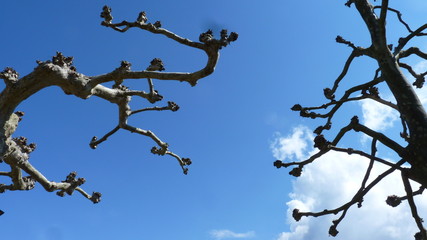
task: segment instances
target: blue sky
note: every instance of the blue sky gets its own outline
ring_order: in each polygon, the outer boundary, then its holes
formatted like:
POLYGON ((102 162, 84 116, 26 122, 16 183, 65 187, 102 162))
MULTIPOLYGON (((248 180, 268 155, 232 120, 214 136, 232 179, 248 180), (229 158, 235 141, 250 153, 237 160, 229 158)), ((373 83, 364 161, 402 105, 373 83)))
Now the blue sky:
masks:
MULTIPOLYGON (((149 139, 126 132, 119 132, 95 150, 90 149, 88 144, 93 135, 101 136, 116 125, 117 107, 95 97, 85 100, 66 95, 58 88, 54 87, 43 90, 18 107, 26 114, 15 135, 21 135, 38 144, 37 150, 32 154, 31 162, 51 180, 60 181, 71 171, 78 171, 78 176, 86 178, 84 190, 102 192, 102 202, 95 205, 77 194, 61 198, 52 193, 45 192, 40 185, 30 192, 10 192, 0 195, 0 208, 6 212, 0 219, 2 235, 5 239, 34 240, 109 239, 141 240, 192 239, 308 239, 306 235, 293 234, 298 226, 286 219, 288 206, 294 206, 300 191, 305 185, 289 177, 286 170, 278 170, 273 167, 272 143, 291 136, 297 129, 312 128, 320 124, 303 119, 288 109, 295 103, 309 105, 323 100, 322 89, 332 84, 350 50, 335 43, 335 36, 340 35, 358 45, 365 45, 369 39, 362 23, 355 10, 344 6, 345 1, 316 1, 309 4, 304 1, 191 1, 138 1, 134 0, 112 1, 77 1, 62 2, 49 0, 37 3, 33 1, 4 2, 0 10, 0 27, 3 31, 0 67, 13 67, 23 76, 31 72, 36 65, 35 60, 49 60, 58 50, 67 56, 73 56, 78 71, 87 75, 103 74, 116 68, 122 60, 130 61, 135 69, 144 69, 152 59, 158 57, 163 60, 167 71, 195 71, 205 64, 205 54, 180 45, 164 37, 133 29, 124 34, 102 27, 99 15, 104 4, 112 7, 115 20, 134 20, 140 11, 146 11, 150 22, 161 20, 164 27, 186 38, 197 40, 200 33, 212 28, 217 34, 223 28, 240 33, 238 41, 221 50, 221 57, 214 74, 200 81, 196 87, 177 82, 155 82, 155 86, 167 101, 175 101, 182 108, 177 112, 161 112, 142 114, 131 119, 131 123, 141 128, 152 130, 178 154, 192 159, 189 174, 185 177, 174 159, 152 155, 149 151, 154 144, 149 139)), ((406 19, 415 26, 426 22, 425 13, 427 3, 423 0, 405 2, 391 1, 392 6, 401 9, 406 19)), ((371 61, 358 61, 342 87, 373 77, 371 61)), ((350 105, 337 120, 349 121, 344 113, 363 113, 367 109, 357 105, 350 105)), ((130 80, 125 85, 140 89, 147 89, 146 80, 130 80)), ((404 29, 399 26, 390 33, 390 39, 395 39, 404 29)), ((323 224, 321 219, 304 224, 314 229, 323 224)), ((320 228, 321 239, 328 239, 326 227, 320 228)), ((135 101, 134 106, 146 106, 147 102, 135 101)), ((421 47, 427 47, 426 43, 420 42, 421 47)))

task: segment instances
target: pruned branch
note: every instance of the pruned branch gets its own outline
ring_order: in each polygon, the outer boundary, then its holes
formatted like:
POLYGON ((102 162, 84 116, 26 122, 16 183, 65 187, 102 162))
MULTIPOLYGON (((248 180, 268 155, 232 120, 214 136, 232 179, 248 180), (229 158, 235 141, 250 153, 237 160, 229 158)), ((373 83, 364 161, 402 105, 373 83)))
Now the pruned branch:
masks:
MULTIPOLYGON (((26 190, 30 190, 34 188, 36 182, 40 183, 46 191, 50 192, 57 191, 58 196, 64 196, 65 193, 72 195, 73 191, 87 181, 83 178, 75 179, 76 173, 74 172, 68 175, 65 181, 57 182, 50 181, 29 162, 29 157, 28 153, 25 149, 14 142, 10 142, 11 146, 13 147, 14 151, 4 156, 4 161, 11 166, 12 170, 10 174, 12 178, 12 185, 0 185, 0 193, 7 191, 26 190), (22 177, 22 176, 21 170, 25 171, 30 176, 22 177)), ((93 202, 98 203, 101 197, 100 193, 95 193, 100 197, 94 197, 87 194, 82 194, 87 198, 93 202)), ((80 188, 79 192, 84 193, 84 191, 80 188)))
POLYGON ((302 174, 303 167, 309 164, 330 151, 334 151, 357 155, 367 158, 370 162, 358 191, 351 200, 338 208, 316 212, 300 212, 297 208, 293 212, 294 219, 298 221, 304 216, 312 216, 316 217, 331 214, 341 214, 333 223, 329 230, 330 236, 336 236, 338 232, 337 228, 348 212, 349 208, 357 203, 358 207, 362 206, 363 197, 385 177, 396 170, 401 172, 406 193, 404 197, 390 196, 387 200, 387 204, 397 206, 402 200, 408 200, 415 221, 420 231, 415 236, 416 240, 427 240, 426 231, 418 214, 413 196, 422 194, 427 185, 427 152, 425 147, 427 143, 427 114, 413 87, 422 88, 427 74, 427 69, 418 73, 414 67, 400 61, 408 56, 415 55, 426 61, 427 54, 416 47, 411 47, 403 50, 410 41, 416 37, 426 36, 427 23, 422 25, 414 30, 403 20, 401 12, 389 6, 389 0, 382 0, 380 6, 373 6, 369 0, 349 0, 344 4, 349 7, 355 6, 366 26, 371 40, 370 46, 366 48, 360 47, 340 36, 336 37, 336 42, 344 44, 353 49, 352 53, 348 56, 340 73, 333 83, 333 87, 323 89, 323 93, 328 102, 311 107, 304 107, 299 104, 294 105, 291 109, 298 112, 303 117, 314 118, 325 118, 327 122, 314 130, 315 136, 314 145, 320 151, 303 161, 297 162, 274 161, 276 168, 295 166, 290 172, 291 175, 298 177, 302 174), (332 130, 332 119, 345 103, 364 100, 370 99, 393 109, 399 113, 402 127, 401 136, 406 142, 406 146, 402 145, 382 133, 360 124, 357 117, 353 117, 350 123, 339 130, 332 141, 328 141, 326 137, 322 134, 324 130, 332 130), (341 82, 347 75, 354 59, 359 56, 367 56, 376 61, 378 65, 373 80, 348 88, 340 99, 336 99, 336 93, 341 82), (371 153, 347 147, 336 147, 343 137, 350 131, 360 132, 372 138, 371 153), (396 13, 399 22, 408 30, 409 34, 399 39, 397 46, 393 50, 393 44, 388 43, 386 29, 387 16, 389 12, 396 13), (401 158, 397 163, 376 156, 376 143, 381 143, 401 158), (380 163, 391 167, 368 184, 374 163, 380 163), (393 95, 395 102, 386 101, 380 97, 379 83, 386 82, 384 84, 393 95), (406 70, 416 79, 412 87, 402 72, 402 68, 406 70), (422 185, 418 191, 413 192, 408 180, 412 180, 422 185), (380 9, 379 16, 374 10, 380 9), (411 167, 401 167, 405 163, 411 167), (358 91, 361 95, 355 95, 358 91))
MULTIPOLYGON (((387 197, 386 202, 386 203, 392 207, 397 207, 403 201, 407 200, 408 198, 408 196, 407 195, 400 197, 399 197, 395 195, 391 195, 387 197)), ((420 195, 424 192, 425 188, 423 186, 419 186, 421 187, 416 191, 412 192, 412 196, 415 196, 420 195)))
POLYGON ((117 125, 115 128, 103 136, 102 138, 98 139, 96 136, 92 137, 90 144, 89 144, 92 149, 96 149, 99 144, 105 141, 112 135, 120 129, 119 125, 118 127, 117 125))
POLYGON ((23 112, 14 112, 18 105, 23 101, 44 88, 51 86, 59 86, 65 94, 72 95, 85 99, 96 96, 118 106, 118 120, 114 128, 100 138, 92 137, 89 146, 94 149, 121 129, 147 137, 157 145, 150 150, 152 154, 163 156, 167 155, 177 160, 184 173, 187 174, 188 170, 187 166, 193 162, 188 158, 183 158, 169 149, 169 145, 163 141, 153 132, 128 124, 129 116, 149 111, 160 111, 169 110, 175 113, 180 107, 170 100, 165 107, 149 106, 134 110, 130 106, 131 98, 143 98, 151 105, 164 99, 154 87, 154 80, 170 80, 188 82, 191 86, 195 86, 199 80, 213 73, 219 57, 219 50, 237 40, 238 34, 234 32, 229 33, 226 29, 221 30, 219 38, 214 38, 211 30, 201 33, 198 42, 184 38, 162 27, 160 21, 149 23, 146 12, 141 12, 134 22, 123 21, 118 23, 113 22, 113 18, 110 7, 104 6, 101 13, 102 25, 120 32, 125 32, 132 28, 147 31, 154 34, 162 35, 180 44, 201 50, 207 55, 207 61, 204 67, 194 72, 165 72, 164 62, 158 58, 153 59, 145 70, 131 70, 132 64, 127 61, 121 61, 120 66, 106 73, 95 76, 87 76, 77 70, 73 63, 74 57, 64 56, 60 51, 48 61, 37 61, 37 65, 34 71, 22 77, 12 67, 6 67, 0 74, 0 78, 5 81, 5 87, 0 93, 0 157, 0 161, 8 164, 11 168, 10 172, 0 172, 0 176, 10 177, 11 184, 0 184, 0 192, 20 190, 29 190, 34 188, 36 182, 40 183, 47 192, 56 192, 58 196, 71 195, 76 191, 94 203, 100 202, 102 193, 94 192, 90 194, 83 190, 82 185, 86 180, 82 178, 76 178, 76 172, 70 173, 63 182, 50 181, 29 162, 30 154, 37 147, 32 143, 28 144, 25 137, 13 138, 12 136, 22 118, 23 112), (148 91, 137 89, 130 89, 126 85, 126 79, 146 79, 148 86, 148 91), (109 82, 113 83, 112 88, 102 85, 109 82))
POLYGON ((416 205, 413 197, 413 193, 411 185, 405 171, 401 172, 402 179, 407 196, 408 203, 410 207, 412 215, 420 231, 419 234, 421 235, 421 239, 427 239, 427 232, 423 225, 423 221, 418 214, 416 205))
MULTIPOLYGON (((357 204, 358 208, 362 207, 363 197, 362 195, 361 197, 362 191, 366 188, 366 184, 368 180, 372 170, 375 161, 377 149, 376 146, 377 140, 373 138, 371 146, 371 153, 368 157, 372 158, 371 159, 367 169, 364 177, 362 181, 361 186, 353 198, 354 199, 358 200, 357 204)), ((333 225, 330 226, 329 230, 329 234, 332 236, 336 236, 339 232, 337 228, 339 224, 344 218, 349 208, 345 208, 342 212, 341 216, 337 219, 332 221, 333 225)))
MULTIPOLYGON (((343 104, 347 102, 356 101, 364 99, 371 99, 385 105, 397 110, 397 106, 389 101, 387 101, 380 99, 378 89, 374 86, 385 80, 381 77, 378 77, 378 71, 377 69, 374 79, 369 82, 353 87, 347 90, 341 98, 340 100, 336 101, 334 100, 328 103, 315 107, 302 107, 301 105, 297 104, 292 107, 291 110, 300 112, 300 116, 304 117, 317 118, 327 118, 327 121, 325 125, 318 128, 315 131, 316 134, 320 134, 324 129, 329 130, 332 123, 332 119, 334 115, 340 108, 343 104), (329 112, 322 114, 314 112, 311 110, 325 109, 329 107, 329 106, 333 106, 329 112), (350 97, 353 93, 357 92, 361 90, 362 96, 351 98, 350 97)), ((325 95, 330 95, 333 91, 327 88, 328 89, 324 89, 325 95)))
POLYGON ((179 108, 179 107, 176 103, 169 101, 168 102, 168 106, 162 107, 155 107, 145 108, 133 111, 129 114, 131 115, 146 111, 160 111, 169 110, 173 112, 177 111, 179 108))
POLYGON ((147 23, 147 19, 145 16, 145 20, 142 20, 142 17, 146 15, 145 12, 141 12, 138 19, 134 22, 123 21, 119 23, 112 23, 113 18, 111 14, 111 8, 107 6, 103 6, 103 11, 100 16, 105 19, 101 23, 101 25, 111 28, 115 30, 123 33, 132 28, 137 28, 148 31, 155 34, 160 34, 165 36, 176 41, 181 44, 200 49, 204 49, 204 45, 202 43, 194 42, 188 39, 178 36, 178 35, 163 28, 161 28, 161 24, 159 20, 155 24, 147 23))
MULTIPOLYGON (((361 202, 364 196, 377 184, 384 178, 389 175, 407 161, 402 159, 398 162, 392 167, 378 176, 369 184, 361 190, 361 188, 350 201, 339 207, 331 210, 326 209, 322 211, 318 212, 300 212, 299 209, 293 209, 293 218, 298 221, 304 216, 308 216, 317 217, 331 214, 335 215, 343 211, 343 217, 350 207, 361 202)), ((329 232, 332 236, 336 236, 338 233, 338 231, 333 231, 336 230, 336 225, 343 219, 333 221, 333 225, 332 232, 336 234, 331 234, 331 227, 329 232)), ((366 173, 365 176, 366 178, 366 173)))
MULTIPOLYGON (((342 148, 336 147, 345 134, 350 131, 353 130, 357 132, 362 132, 368 136, 372 137, 375 141, 375 145, 377 140, 397 153, 401 156, 404 156, 406 150, 396 142, 389 138, 383 134, 375 131, 359 123, 357 116, 354 116, 349 124, 341 129, 332 142, 325 139, 323 135, 318 134, 314 140, 314 147, 317 147, 320 151, 312 156, 306 160, 299 162, 293 162, 285 163, 280 160, 276 160, 273 165, 278 168, 284 167, 286 168, 290 166, 299 166, 292 170, 289 174, 298 177, 301 175, 302 170, 304 166, 311 163, 331 150, 339 152, 344 152, 348 154, 356 154, 391 167, 395 167, 395 163, 377 157, 373 154, 368 154, 362 151, 351 148, 342 148)), ((375 153, 377 149, 372 149, 372 152, 375 153)), ((397 169, 402 170, 401 167, 397 169)))

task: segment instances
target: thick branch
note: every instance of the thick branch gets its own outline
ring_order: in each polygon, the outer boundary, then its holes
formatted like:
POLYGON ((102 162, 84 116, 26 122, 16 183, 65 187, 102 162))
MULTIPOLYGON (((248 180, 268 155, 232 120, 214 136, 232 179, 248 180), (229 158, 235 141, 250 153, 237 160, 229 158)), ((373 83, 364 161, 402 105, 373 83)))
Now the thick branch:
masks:
POLYGON ((405 157, 406 153, 406 149, 394 141, 383 134, 375 131, 357 122, 358 123, 353 123, 353 129, 356 131, 360 131, 373 138, 376 139, 389 148, 396 152, 399 156, 404 157, 405 157))
POLYGON ((187 82, 194 86, 196 85, 198 80, 207 76, 211 74, 214 70, 219 56, 218 52, 212 51, 208 53, 208 62, 204 68, 196 72, 191 73, 173 72, 168 73, 168 72, 138 71, 134 72, 130 71, 124 72, 113 71, 109 73, 93 77, 89 77, 88 86, 92 87, 92 88, 99 84, 116 80, 131 79, 140 79, 149 78, 161 80, 174 80, 183 82, 187 82))

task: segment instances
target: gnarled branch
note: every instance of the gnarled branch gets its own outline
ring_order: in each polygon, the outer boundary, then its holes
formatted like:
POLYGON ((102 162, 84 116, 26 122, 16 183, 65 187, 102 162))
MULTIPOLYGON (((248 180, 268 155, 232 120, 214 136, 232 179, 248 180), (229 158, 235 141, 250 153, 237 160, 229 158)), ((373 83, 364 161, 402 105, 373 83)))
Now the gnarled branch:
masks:
POLYGON ((382 0, 380 6, 373 6, 369 0, 349 0, 344 4, 349 7, 355 6, 369 31, 371 42, 369 47, 359 47, 350 41, 338 36, 336 41, 353 49, 338 77, 334 80, 332 88, 324 88, 323 93, 328 102, 314 107, 304 107, 299 104, 294 105, 291 109, 299 112, 301 117, 318 118, 325 118, 327 123, 314 129, 315 134, 314 145, 320 151, 302 162, 288 162, 280 160, 275 161, 273 165, 278 168, 283 167, 296 166, 289 174, 298 177, 302 174, 303 167, 309 164, 330 151, 344 152, 350 154, 356 154, 368 158, 370 162, 358 191, 350 201, 338 208, 316 212, 300 212, 297 208, 293 212, 293 216, 297 222, 302 216, 319 216, 342 213, 340 217, 334 221, 329 230, 329 234, 335 237, 338 233, 337 227, 346 215, 349 208, 357 203, 360 208, 364 196, 381 181, 384 177, 397 170, 402 173, 402 179, 407 194, 403 197, 392 196, 388 198, 387 203, 393 206, 399 203, 403 200, 407 200, 411 207, 412 214, 420 232, 416 234, 416 239, 427 239, 426 233, 421 220, 417 212, 413 196, 422 193, 427 186, 427 151, 425 147, 427 143, 427 114, 411 84, 406 79, 401 70, 405 69, 416 79, 413 85, 419 88, 423 86, 427 70, 417 73, 412 66, 399 61, 411 55, 415 55, 423 59, 427 59, 427 54, 416 47, 411 47, 403 50, 408 43, 416 37, 426 36, 427 23, 422 25, 414 30, 402 18, 402 14, 397 10, 389 7, 389 0, 382 0), (398 111, 401 119, 402 126, 401 137, 407 142, 405 147, 384 134, 360 124, 357 117, 353 117, 350 123, 339 130, 332 141, 328 141, 322 133, 326 130, 332 130, 332 119, 345 103, 370 99, 398 111), (348 88, 340 99, 336 100, 335 95, 340 83, 346 76, 354 59, 359 56, 366 56, 376 60, 378 67, 373 80, 348 88), (356 131, 372 138, 371 153, 343 147, 336 146, 349 131, 356 131), (399 39, 397 46, 393 50, 393 45, 388 43, 386 33, 386 20, 389 12, 395 12, 400 23, 404 25, 410 34, 399 39), (381 143, 402 158, 397 162, 386 160, 376 156, 376 143, 381 143), (391 167, 368 184, 374 162, 391 167), (395 98, 395 102, 389 102, 379 97, 380 90, 379 85, 383 81, 395 98), (421 185, 420 190, 413 192, 408 181, 413 180, 421 185), (406 162, 410 167, 401 167, 406 162), (380 9, 379 16, 374 10, 380 9), (361 95, 353 95, 361 90, 361 95), (318 112, 324 109, 328 111, 318 112))
POLYGON ((12 136, 22 118, 23 113, 15 110, 21 102, 44 88, 51 86, 59 86, 65 94, 72 95, 85 99, 96 96, 118 106, 118 121, 113 129, 105 134, 101 138, 93 137, 89 145, 94 149, 121 129, 146 136, 157 145, 151 149, 151 153, 163 156, 168 155, 177 160, 184 173, 188 172, 187 166, 191 164, 191 159, 183 158, 169 149, 169 145, 163 141, 153 132, 127 124, 130 116, 148 111, 161 111, 165 110, 176 111, 180 108, 176 103, 169 101, 165 107, 150 106, 134 110, 130 106, 131 98, 141 98, 147 100, 150 105, 162 100, 163 96, 154 87, 154 80, 173 80, 190 83, 194 87, 199 80, 213 73, 219 57, 219 50, 237 40, 238 34, 234 32, 229 33, 224 28, 221 32, 219 39, 214 38, 211 30, 201 33, 198 42, 184 38, 162 27, 160 21, 149 23, 145 12, 141 12, 135 22, 122 21, 114 24, 110 6, 104 6, 101 16, 103 18, 102 25, 120 32, 125 32, 131 28, 135 28, 164 36, 186 46, 202 50, 207 56, 206 66, 195 72, 164 72, 165 68, 161 59, 157 58, 153 59, 145 70, 131 70, 132 63, 123 60, 119 67, 107 73, 94 76, 88 76, 79 72, 73 64, 73 57, 68 57, 59 52, 49 61, 37 61, 37 67, 28 75, 21 77, 13 68, 7 67, 0 74, 0 78, 5 81, 6 86, 0 93, 0 160, 11 167, 10 172, 0 172, 0 176, 10 177, 11 184, 0 184, 0 192, 19 190, 29 190, 34 188, 36 182, 40 183, 46 191, 51 192, 55 191, 59 196, 70 195, 76 191, 94 203, 98 203, 101 199, 101 194, 97 192, 89 194, 80 187, 85 182, 85 178, 76 178, 76 172, 70 173, 63 182, 50 181, 29 162, 30 153, 35 150, 35 144, 27 144, 25 137, 13 138, 12 136), (129 89, 125 84, 127 79, 147 79, 148 91, 129 89), (112 87, 103 86, 108 82, 113 82, 112 87), (23 176, 24 172, 30 176, 23 176))

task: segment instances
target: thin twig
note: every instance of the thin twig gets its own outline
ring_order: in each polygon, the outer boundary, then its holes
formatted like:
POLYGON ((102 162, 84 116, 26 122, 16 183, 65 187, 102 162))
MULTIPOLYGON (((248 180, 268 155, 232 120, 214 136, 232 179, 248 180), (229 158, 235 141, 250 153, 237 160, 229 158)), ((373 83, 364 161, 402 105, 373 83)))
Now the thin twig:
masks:
POLYGON ((422 223, 423 221, 418 214, 416 205, 413 196, 413 192, 408 178, 405 172, 403 170, 401 173, 402 179, 407 196, 408 203, 411 209, 411 212, 414 219, 420 231, 422 238, 423 239, 427 239, 427 232, 422 223))

